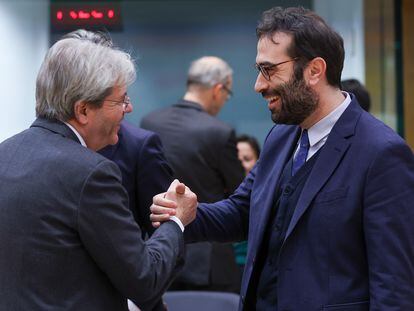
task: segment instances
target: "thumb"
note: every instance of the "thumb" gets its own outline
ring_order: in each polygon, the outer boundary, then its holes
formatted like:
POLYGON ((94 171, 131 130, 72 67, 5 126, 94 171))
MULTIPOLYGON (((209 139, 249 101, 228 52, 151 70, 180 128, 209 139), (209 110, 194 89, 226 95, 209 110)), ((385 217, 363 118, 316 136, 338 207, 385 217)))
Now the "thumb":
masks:
POLYGON ((177 194, 181 194, 181 195, 185 193, 186 188, 185 184, 181 183, 178 183, 176 186, 175 190, 177 194))
POLYGON ((174 179, 174 180, 170 185, 167 191, 168 192, 175 192, 176 190, 177 185, 181 184, 180 183, 178 179, 174 179))

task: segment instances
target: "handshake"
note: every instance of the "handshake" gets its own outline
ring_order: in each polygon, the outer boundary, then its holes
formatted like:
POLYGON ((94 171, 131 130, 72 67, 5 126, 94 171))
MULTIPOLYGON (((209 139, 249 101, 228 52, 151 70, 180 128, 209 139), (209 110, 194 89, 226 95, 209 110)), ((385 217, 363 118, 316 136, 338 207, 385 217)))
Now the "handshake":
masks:
POLYGON ((152 221, 152 225, 156 228, 160 226, 162 222, 169 221, 171 216, 177 217, 182 223, 185 226, 192 222, 195 218, 198 204, 196 194, 194 193, 184 184, 175 179, 171 184, 167 191, 167 192, 159 194, 153 197, 153 203, 150 208, 151 212, 150 219, 152 221))

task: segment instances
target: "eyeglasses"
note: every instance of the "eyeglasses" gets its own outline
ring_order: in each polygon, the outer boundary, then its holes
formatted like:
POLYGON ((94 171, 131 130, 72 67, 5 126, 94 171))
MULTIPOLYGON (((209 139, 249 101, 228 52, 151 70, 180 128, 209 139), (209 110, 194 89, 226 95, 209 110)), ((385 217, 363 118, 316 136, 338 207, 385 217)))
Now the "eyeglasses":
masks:
POLYGON ((222 84, 223 89, 227 92, 229 98, 230 98, 234 95, 233 91, 228 88, 225 84, 222 84))
POLYGON ((264 65, 258 64, 256 62, 255 66, 256 70, 263 75, 264 78, 268 81, 270 81, 271 77, 270 71, 274 69, 278 66, 289 62, 295 61, 299 59, 300 58, 296 57, 295 58, 277 63, 275 64, 264 65))
POLYGON ((125 95, 124 99, 121 101, 109 100, 105 100, 103 101, 107 101, 115 103, 119 105, 123 104, 122 105, 123 111, 126 111, 127 107, 131 104, 131 100, 129 96, 127 95, 125 95))

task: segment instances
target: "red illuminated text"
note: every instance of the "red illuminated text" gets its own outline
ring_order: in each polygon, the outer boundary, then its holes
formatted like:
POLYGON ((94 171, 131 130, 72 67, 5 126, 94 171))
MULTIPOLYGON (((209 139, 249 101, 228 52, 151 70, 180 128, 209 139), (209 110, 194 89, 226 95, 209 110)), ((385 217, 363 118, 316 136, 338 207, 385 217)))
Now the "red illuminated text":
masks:
POLYGON ((86 10, 70 10, 66 16, 64 12, 60 10, 56 12, 56 16, 57 20, 61 21, 66 17, 68 18, 74 20, 80 19, 85 20, 89 20, 96 19, 94 20, 104 19, 104 18, 106 14, 107 18, 111 19, 115 18, 115 11, 111 9, 107 9, 106 12, 95 10, 88 11, 86 10))

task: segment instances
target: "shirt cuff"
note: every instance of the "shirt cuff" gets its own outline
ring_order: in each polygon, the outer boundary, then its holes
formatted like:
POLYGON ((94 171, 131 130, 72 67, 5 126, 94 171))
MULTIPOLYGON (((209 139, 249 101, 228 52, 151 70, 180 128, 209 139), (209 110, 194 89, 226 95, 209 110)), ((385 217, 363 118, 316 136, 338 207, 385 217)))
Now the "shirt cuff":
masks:
POLYGON ((184 226, 179 218, 175 216, 170 216, 170 220, 174 221, 180 228, 183 233, 184 231, 184 226))

